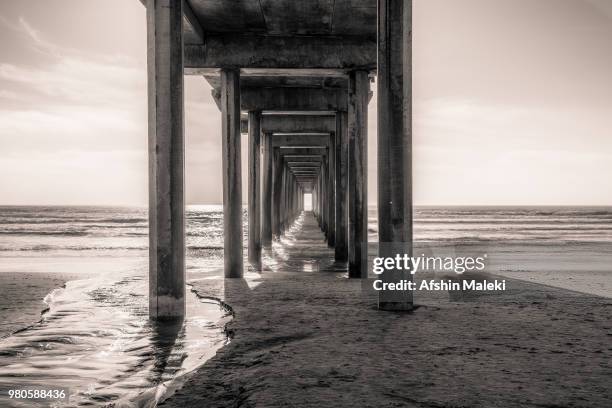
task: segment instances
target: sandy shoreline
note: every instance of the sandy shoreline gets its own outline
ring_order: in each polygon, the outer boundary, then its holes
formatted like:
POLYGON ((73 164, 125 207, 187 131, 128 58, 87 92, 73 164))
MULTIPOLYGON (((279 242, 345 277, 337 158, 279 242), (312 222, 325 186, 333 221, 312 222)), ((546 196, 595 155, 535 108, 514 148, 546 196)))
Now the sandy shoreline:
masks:
POLYGON ((303 241, 279 267, 280 271, 299 270, 303 273, 265 272, 260 279, 235 280, 209 279, 192 281, 199 295, 221 298, 233 308, 236 317, 227 325, 234 338, 198 371, 177 394, 162 405, 170 407, 198 406, 213 407, 596 407, 612 407, 612 300, 509 278, 506 292, 420 292, 416 298, 420 308, 409 314, 381 312, 376 309, 377 293, 371 290, 371 281, 346 280, 331 261, 332 255, 314 232, 315 226, 306 226, 303 241))

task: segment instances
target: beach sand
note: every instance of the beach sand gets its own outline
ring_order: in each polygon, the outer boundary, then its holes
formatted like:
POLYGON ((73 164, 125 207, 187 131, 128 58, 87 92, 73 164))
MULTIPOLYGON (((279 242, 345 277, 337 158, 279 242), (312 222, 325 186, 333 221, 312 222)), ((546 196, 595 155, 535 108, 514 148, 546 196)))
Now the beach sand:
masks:
POLYGON ((598 407, 612 407, 612 299, 508 278, 506 292, 418 292, 414 300, 420 307, 411 313, 391 313, 376 310, 377 293, 371 289, 371 280, 348 280, 340 265, 334 265, 332 250, 328 249, 313 219, 307 216, 302 226, 289 234, 293 245, 276 245, 274 258, 277 263, 273 271, 264 271, 262 275, 248 274, 245 280, 198 279, 195 271, 192 285, 199 295, 220 298, 234 309, 235 317, 226 327, 233 339, 191 377, 179 392, 162 405, 170 407, 200 406, 207 407, 598 407))

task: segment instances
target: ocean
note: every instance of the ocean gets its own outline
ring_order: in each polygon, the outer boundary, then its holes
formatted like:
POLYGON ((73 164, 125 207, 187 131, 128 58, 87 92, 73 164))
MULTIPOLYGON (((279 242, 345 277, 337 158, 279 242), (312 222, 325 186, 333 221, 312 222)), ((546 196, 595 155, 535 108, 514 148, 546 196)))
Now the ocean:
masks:
MULTIPOLYGON (((183 325, 171 329, 157 327, 148 320, 146 307, 148 234, 147 209, 118 207, 2 206, 0 212, 0 405, 20 406, 6 398, 8 390, 17 387, 55 386, 68 388, 70 399, 68 406, 95 406, 118 400, 129 405, 142 405, 170 394, 184 376, 205 361, 227 342, 222 325, 231 317, 216 301, 199 298, 189 291, 188 316, 183 325)), ((612 298, 612 207, 417 207, 415 211, 415 253, 489 255, 488 272, 612 298)), ((187 213, 187 279, 205 279, 222 276, 223 258, 223 215, 221 206, 189 206, 187 213)), ((369 213, 370 254, 375 253, 377 234, 376 209, 371 206, 369 213)), ((244 212, 244 242, 246 247, 247 216, 244 212)))

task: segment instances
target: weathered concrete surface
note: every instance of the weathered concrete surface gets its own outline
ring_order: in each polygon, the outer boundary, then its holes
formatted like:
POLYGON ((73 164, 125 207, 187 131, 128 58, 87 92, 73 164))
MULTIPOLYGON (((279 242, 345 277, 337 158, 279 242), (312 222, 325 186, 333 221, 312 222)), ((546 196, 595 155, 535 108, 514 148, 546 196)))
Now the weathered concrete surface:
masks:
POLYGON ((196 15, 199 19, 202 27, 211 32, 221 33, 235 31, 254 34, 320 36, 358 36, 374 38, 375 34, 376 14, 376 0, 345 0, 304 2, 265 0, 254 2, 245 1, 239 2, 230 2, 203 0, 189 0, 196 15), (336 16, 347 16, 340 19, 336 16))
POLYGON ((224 70, 221 74, 222 142, 223 201, 224 209, 224 250, 225 278, 241 278, 243 273, 242 222, 242 194, 241 171, 241 144, 240 121, 240 90, 239 71, 233 70, 224 70))
POLYGON ((271 134, 267 133, 264 133, 263 146, 263 181, 262 204, 262 224, 261 231, 262 246, 267 247, 271 246, 272 240, 272 207, 273 165, 272 154, 273 156, 271 134))
POLYGON ((346 91, 342 89, 328 89, 281 87, 271 88, 249 87, 244 87, 241 91, 241 110, 284 111, 335 111, 337 110, 346 111, 347 107, 347 98, 346 91))
POLYGON ((336 190, 335 181, 335 146, 336 148, 335 139, 335 133, 331 133, 330 137, 329 156, 328 154, 326 164, 327 186, 327 207, 328 213, 327 217, 328 221, 328 229, 327 240, 328 246, 333 247, 335 246, 336 226, 335 214, 336 210, 335 199, 335 188, 336 190))
POLYGON ((335 151, 336 157, 335 163, 336 189, 335 209, 336 229, 335 258, 337 261, 344 262, 348 261, 348 246, 347 242, 348 232, 348 227, 347 223, 348 215, 348 146, 347 120, 347 116, 346 112, 338 112, 336 118, 336 126, 335 139, 336 147, 335 151))
POLYGON ((348 133, 349 151, 348 155, 349 177, 348 199, 349 205, 349 232, 348 238, 349 277, 354 278, 363 278, 367 276, 367 245, 368 241, 367 212, 367 148, 368 108, 369 82, 368 73, 364 71, 356 71, 350 73, 349 84, 348 133))
POLYGON ((149 313, 151 317, 156 318, 183 316, 185 312, 185 214, 184 191, 184 135, 183 88, 182 13, 181 2, 169 2, 165 0, 147 0, 147 52, 148 74, 148 143, 149 165, 149 313))
POLYGON ((273 170, 272 193, 272 237, 278 239, 281 234, 281 213, 280 209, 282 186, 283 171, 284 167, 283 160, 279 148, 273 148, 273 170))
MULTIPOLYGON (((398 253, 412 254, 412 211, 412 79, 412 0, 379 0, 378 68, 377 72, 378 100, 378 231, 379 236, 381 257, 391 257, 398 253)), ((380 291, 379 308, 386 310, 410 310, 412 306, 412 293, 407 291, 380 291)), ((410 272, 403 270, 386 270, 382 277, 385 282, 399 282, 412 279, 410 272)))
MULTIPOLYGON (((261 133, 330 133, 335 131, 335 119, 334 115, 324 114, 326 115, 283 115, 267 114, 262 116, 261 121, 261 133)), ((248 120, 243 117, 241 121, 241 133, 248 133, 248 120)))
POLYGON ((273 134, 272 139, 273 147, 322 147, 324 148, 329 147, 330 138, 329 134, 295 134, 291 135, 285 134, 273 134))
POLYGON ((297 36, 257 36, 234 33, 221 34, 215 33, 206 36, 204 45, 186 45, 185 50, 185 64, 187 68, 239 68, 243 67, 258 68, 280 68, 289 69, 294 68, 335 69, 339 70, 354 69, 374 69, 376 62, 376 40, 359 37, 321 37, 317 38, 297 36))
POLYGON ((489 292, 462 297, 444 292, 432 292, 416 297, 420 308, 411 313, 393 313, 376 310, 377 295, 369 290, 371 280, 349 280, 333 260, 333 250, 328 249, 312 215, 307 214, 300 228, 289 232, 290 245, 275 245, 274 269, 251 280, 202 280, 192 282, 199 294, 221 298, 234 309, 235 317, 227 328, 234 339, 194 374, 180 391, 162 406, 175 407, 195 406, 212 407, 479 407, 483 408, 564 407, 606 408, 612 406, 611 367, 612 302, 608 299, 508 279, 508 290, 502 294, 489 292))
POLYGON ((260 150, 261 130, 261 111, 252 111, 248 113, 249 128, 248 139, 248 158, 249 172, 248 195, 248 254, 249 262, 256 268, 261 267, 261 251, 262 247, 261 240, 261 215, 262 211, 261 204, 261 181, 260 170, 261 164, 260 160, 261 154, 260 150))

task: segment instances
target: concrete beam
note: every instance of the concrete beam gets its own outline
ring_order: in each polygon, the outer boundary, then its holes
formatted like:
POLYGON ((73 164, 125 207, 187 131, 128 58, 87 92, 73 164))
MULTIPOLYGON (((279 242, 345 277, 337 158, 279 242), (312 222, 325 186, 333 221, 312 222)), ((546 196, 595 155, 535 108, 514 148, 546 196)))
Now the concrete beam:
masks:
POLYGON ((190 44, 198 45, 203 44, 205 39, 204 31, 202 28, 198 19, 195 15, 188 1, 184 1, 183 4, 184 22, 185 20, 184 28, 186 32, 185 39, 185 45, 192 45, 190 44))
MULTIPOLYGON (((271 111, 304 111, 315 112, 322 111, 326 112, 331 111, 347 111, 347 91, 340 89, 294 88, 280 88, 243 88, 241 91, 241 110, 246 111, 254 110, 271 111)), ((220 95, 218 90, 213 89, 212 94, 215 99, 218 99, 220 95)))
POLYGON ((294 161, 309 162, 321 162, 321 155, 299 155, 285 154, 284 156, 288 162, 291 161, 296 162, 294 161))
MULTIPOLYGON (((194 13, 188 1, 184 1, 182 6, 183 10, 183 32, 184 44, 195 45, 202 45, 204 42, 204 32, 200 24, 198 19, 194 13)), ((147 8, 147 0, 140 0, 141 3, 147 8)))
POLYGON ((327 154, 327 148, 319 146, 311 146, 307 147, 279 147, 280 154, 287 158, 291 158, 299 156, 310 156, 312 155, 323 156, 327 154))
POLYGON ((372 70, 376 69, 376 42, 368 38, 353 36, 334 37, 312 36, 268 36, 251 34, 247 35, 233 33, 213 34, 209 33, 206 37, 204 45, 189 45, 185 47, 185 67, 194 69, 209 68, 227 68, 238 69, 242 68, 283 69, 328 69, 343 72, 354 69, 372 70))
POLYGON ((306 134, 304 135, 272 135, 272 141, 273 147, 303 147, 307 148, 312 147, 322 147, 324 148, 329 147, 330 141, 330 135, 322 135, 306 134))
POLYGON ((304 159, 304 161, 290 161, 292 162, 287 161, 286 156, 285 159, 285 163, 286 163, 288 167, 299 167, 312 168, 316 168, 320 167, 322 162, 318 159, 317 158, 315 162, 314 159, 304 159))
MULTIPOLYGON (((335 116, 329 115, 263 115, 261 123, 262 132, 266 133, 270 132, 279 133, 330 133, 335 131, 335 116)), ((242 130, 246 130, 247 121, 243 120, 242 130)))

